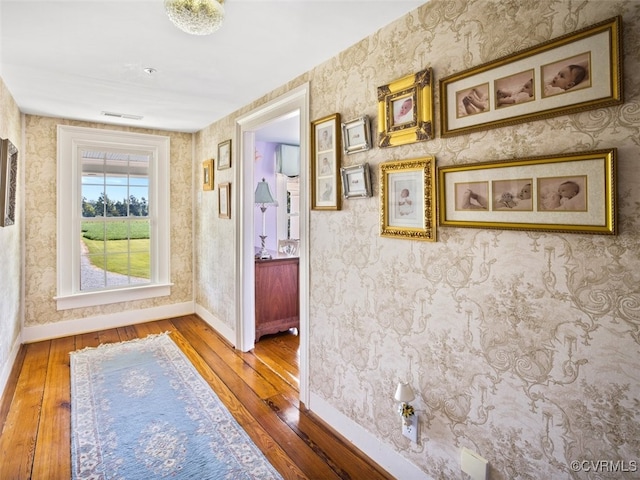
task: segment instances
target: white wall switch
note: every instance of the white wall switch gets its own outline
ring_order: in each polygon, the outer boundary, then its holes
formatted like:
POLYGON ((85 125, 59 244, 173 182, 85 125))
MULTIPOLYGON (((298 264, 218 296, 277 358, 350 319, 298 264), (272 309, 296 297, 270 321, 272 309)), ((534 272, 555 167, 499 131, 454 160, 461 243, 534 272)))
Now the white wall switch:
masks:
POLYGON ((409 438, 412 442, 417 443, 418 441, 418 417, 417 413, 415 413, 406 420, 410 422, 409 426, 405 424, 405 419, 403 418, 401 419, 402 425, 402 432, 405 437, 409 438))
POLYGON ((461 455, 461 467, 462 471, 468 474, 471 480, 487 480, 488 465, 488 461, 476 453, 468 449, 463 447, 461 455))

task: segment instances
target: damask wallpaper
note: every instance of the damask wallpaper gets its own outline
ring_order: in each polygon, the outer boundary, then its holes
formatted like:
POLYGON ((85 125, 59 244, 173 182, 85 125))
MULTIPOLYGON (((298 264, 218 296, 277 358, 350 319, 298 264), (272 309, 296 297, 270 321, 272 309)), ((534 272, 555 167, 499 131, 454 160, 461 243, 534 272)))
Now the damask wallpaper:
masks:
MULTIPOLYGON (((16 196, 16 220, 15 224, 0 229, 0 263, 1 267, 0 280, 0 390, 2 389, 5 377, 8 376, 10 367, 9 362, 12 351, 15 347, 20 332, 21 260, 21 236, 22 222, 20 216, 20 204, 22 196, 22 189, 19 184, 16 196)), ((22 142, 21 119, 20 112, 13 98, 1 78, 0 80, 0 138, 8 139, 18 148, 19 176, 23 159, 21 150, 22 142)))
MULTIPOLYGON (((173 294, 167 299, 58 312, 52 299, 55 292, 55 124, 104 126, 26 115, 23 142, 18 107, 0 82, 0 136, 9 136, 27 147, 20 157, 26 186, 17 192, 24 212, 25 245, 21 248, 18 229, 0 229, 0 258, 13 272, 0 277, 0 366, 18 333, 18 298, 25 296, 25 325, 39 325, 122 310, 194 300, 232 330, 235 325, 235 202, 230 220, 217 218, 216 192, 201 192, 197 171, 202 159, 216 155, 218 142, 234 137, 236 117, 305 82, 311 85, 311 119, 338 112, 345 120, 367 114, 377 123, 376 88, 429 66, 437 79, 620 14, 624 22, 624 105, 445 139, 437 131, 435 140, 345 156, 343 166, 368 162, 375 173, 385 161, 434 156, 439 166, 618 147, 618 236, 607 236, 439 227, 435 244, 379 237, 379 195, 377 174, 372 198, 345 201, 340 212, 311 211, 310 222, 310 390, 386 446, 416 465, 427 478, 445 479, 460 478, 460 449, 467 446, 490 461, 491 479, 639 478, 640 426, 640 186, 637 163, 640 157, 640 1, 632 0, 432 0, 307 73, 195 135, 195 156, 190 134, 151 132, 171 135, 172 270, 173 294), (392 392, 399 379, 410 382, 417 394, 414 403, 420 417, 420 441, 414 445, 401 435, 392 392), (24 257, 25 291, 20 293, 19 257, 24 257)), ((233 168, 215 172, 216 183, 235 180, 233 168)))
MULTIPOLYGON (((377 122, 376 88, 430 66, 437 79, 621 14, 624 26, 624 105, 443 139, 436 128, 435 140, 345 156, 343 166, 368 162, 376 173, 381 162, 432 155, 440 166, 618 147, 619 235, 611 236, 440 227, 435 244, 379 237, 379 180, 374 174, 374 197, 346 201, 339 212, 312 211, 310 221, 310 377, 311 391, 423 471, 427 478, 446 479, 461 478, 460 449, 467 446, 489 460, 491 479, 640 478, 640 273, 640 141, 640 2, 609 0, 433 0, 240 112, 245 112, 304 82, 311 82, 311 120, 339 112, 345 120, 367 114, 377 122), (421 418, 418 445, 402 437, 392 393, 399 379, 410 382, 417 394, 414 404, 421 418)), ((216 263, 215 286, 198 281, 197 301, 233 327, 236 321, 221 303, 234 286, 235 272, 221 250, 233 246, 233 222, 208 224, 209 199, 201 196, 196 207, 196 242, 205 260, 199 268, 216 263)), ((197 134, 197 157, 214 152, 216 143, 233 135, 233 115, 197 134)), ((436 113, 441 101, 435 93, 436 113)), ((200 279, 215 275, 207 270, 200 279)))
POLYGON ((42 325, 66 320, 90 318, 95 316, 191 301, 193 295, 192 284, 192 255, 191 251, 192 169, 190 161, 192 156, 192 134, 117 127, 100 124, 74 121, 56 118, 26 115, 26 147, 24 165, 27 181, 25 187, 25 235, 24 258, 26 279, 25 290, 25 326, 42 325), (170 182, 171 200, 171 277, 173 284, 170 296, 138 301, 58 311, 54 298, 56 294, 56 225, 57 129, 58 124, 97 128, 110 129, 169 136, 171 164, 170 182))

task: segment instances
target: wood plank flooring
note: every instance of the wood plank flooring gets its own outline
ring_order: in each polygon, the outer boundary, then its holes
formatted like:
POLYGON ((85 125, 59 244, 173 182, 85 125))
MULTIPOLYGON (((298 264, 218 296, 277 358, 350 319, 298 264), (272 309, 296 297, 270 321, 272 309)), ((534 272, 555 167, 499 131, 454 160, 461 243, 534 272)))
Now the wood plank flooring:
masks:
POLYGON ((181 317, 23 345, 0 405, 0 480, 61 480, 71 478, 69 352, 86 347, 94 347, 100 344, 129 340, 167 331, 188 357, 241 425, 285 479, 389 479, 393 478, 298 402, 298 338, 292 333, 264 336, 254 350, 246 353, 235 350, 197 315, 181 317))

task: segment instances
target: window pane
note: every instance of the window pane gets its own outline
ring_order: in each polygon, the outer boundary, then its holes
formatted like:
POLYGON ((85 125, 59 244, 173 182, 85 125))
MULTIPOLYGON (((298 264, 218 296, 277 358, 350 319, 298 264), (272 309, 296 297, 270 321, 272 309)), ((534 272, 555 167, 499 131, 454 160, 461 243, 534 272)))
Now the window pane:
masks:
POLYGON ((80 267, 81 265, 80 278, 80 290, 83 291, 101 289, 106 288, 106 271, 101 267, 104 263, 104 255, 89 255, 83 254, 81 257, 80 267))
POLYGON ((129 188, 129 216, 148 216, 148 204, 147 199, 149 195, 148 187, 141 186, 139 187, 133 187, 133 186, 129 188))
MULTIPOLYGON (((128 190, 127 186, 115 186, 112 184, 107 184, 106 191, 106 198, 107 198, 105 211, 107 217, 126 217, 128 214, 128 190)), ((113 179, 110 176, 108 180, 113 179)))
POLYGON ((107 276, 107 286, 109 287, 126 285, 129 283, 129 279, 128 270, 129 272, 128 258, 128 254, 116 254, 107 256, 107 263, 106 267, 109 272, 107 276))
MULTIPOLYGON (((90 241, 97 241, 102 242, 105 240, 106 234, 105 226, 104 222, 84 221, 81 225, 81 232, 82 236, 81 240, 83 240, 85 247, 88 247, 92 250, 91 253, 96 253, 94 246, 90 241)), ((103 250, 103 245, 104 244, 100 243, 101 251, 103 250)))

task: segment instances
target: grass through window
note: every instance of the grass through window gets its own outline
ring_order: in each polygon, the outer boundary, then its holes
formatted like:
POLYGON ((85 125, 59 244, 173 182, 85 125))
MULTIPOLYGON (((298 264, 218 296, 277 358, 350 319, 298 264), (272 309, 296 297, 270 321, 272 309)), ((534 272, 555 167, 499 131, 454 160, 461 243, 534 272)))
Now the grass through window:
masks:
POLYGON ((135 221, 89 222, 82 222, 82 239, 88 251, 89 259, 94 266, 112 272, 146 279, 150 279, 150 253, 149 220, 137 220, 135 221))

